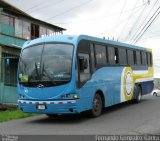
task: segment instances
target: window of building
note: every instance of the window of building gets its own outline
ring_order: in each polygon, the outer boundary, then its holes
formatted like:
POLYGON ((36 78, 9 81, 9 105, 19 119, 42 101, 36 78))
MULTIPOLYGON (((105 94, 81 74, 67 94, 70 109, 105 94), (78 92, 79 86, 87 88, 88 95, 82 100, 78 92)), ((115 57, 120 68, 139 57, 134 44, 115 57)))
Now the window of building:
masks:
POLYGON ((18 36, 22 38, 23 36, 23 21, 22 20, 18 20, 18 24, 19 32, 18 34, 20 35, 18 36))
POLYGON ((51 36, 54 35, 54 31, 50 29, 47 29, 47 35, 51 36))
POLYGON ((4 53, 2 55, 2 61, 3 71, 3 75, 2 73, 4 84, 7 85, 16 86, 17 76, 18 60, 18 56, 10 54, 4 53))
POLYGON ((31 23, 31 39, 34 39, 39 37, 39 25, 38 25, 31 23))
POLYGON ((39 33, 40 37, 46 36, 47 35, 47 31, 46 27, 40 26, 40 30, 39 33))
POLYGON ((1 19, 0 20, 2 24, 7 25, 14 26, 14 18, 8 15, 1 14, 1 19))
POLYGON ((134 65, 135 63, 134 64, 134 59, 133 50, 127 50, 127 53, 128 65, 134 65))
POLYGON ((30 32, 31 28, 31 24, 28 22, 27 21, 23 21, 23 27, 22 31, 23 29, 23 34, 22 38, 29 40, 30 38, 31 30, 30 32))
POLYGON ((1 15, 1 23, 7 25, 9 25, 9 17, 5 15, 1 15))
POLYGON ((101 45, 95 45, 95 49, 96 63, 97 68, 98 67, 106 65, 107 61, 106 56, 106 47, 101 45))
POLYGON ((29 22, 18 19, 15 19, 15 36, 17 36, 21 38, 27 39, 28 40, 32 38, 30 38, 31 34, 31 24, 29 22))
POLYGON ((22 37, 22 21, 18 19, 15 19, 15 36, 23 38, 22 37))
POLYGON ((127 63, 127 58, 126 49, 122 48, 117 49, 119 50, 119 61, 120 65, 126 65, 127 63))

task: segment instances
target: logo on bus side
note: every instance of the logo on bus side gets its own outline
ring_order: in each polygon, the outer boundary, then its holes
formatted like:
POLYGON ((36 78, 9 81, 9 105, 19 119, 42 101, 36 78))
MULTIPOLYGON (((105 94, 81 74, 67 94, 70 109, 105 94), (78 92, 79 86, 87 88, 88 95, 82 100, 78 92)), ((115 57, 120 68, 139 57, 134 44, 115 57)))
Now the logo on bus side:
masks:
POLYGON ((126 67, 126 69, 125 67, 122 75, 122 85, 121 90, 122 88, 121 95, 121 101, 124 101, 131 100, 133 96, 134 92, 134 83, 133 72, 131 68, 130 67, 126 67))
POLYGON ((43 84, 39 84, 38 83, 37 88, 44 88, 44 85, 43 84))
POLYGON ((133 78, 131 72, 127 72, 126 77, 126 89, 127 95, 130 95, 132 91, 133 78))

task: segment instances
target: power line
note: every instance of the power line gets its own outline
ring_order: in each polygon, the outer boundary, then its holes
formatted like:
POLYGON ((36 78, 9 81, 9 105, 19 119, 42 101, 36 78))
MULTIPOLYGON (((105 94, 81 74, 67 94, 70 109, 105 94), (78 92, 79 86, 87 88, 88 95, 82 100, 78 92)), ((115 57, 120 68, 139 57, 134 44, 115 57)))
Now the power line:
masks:
POLYGON ((42 7, 37 6, 33 7, 31 11, 28 13, 33 13, 41 10, 50 6, 52 6, 52 7, 64 1, 65 0, 59 0, 55 2, 54 0, 54 2, 52 1, 53 2, 46 4, 48 5, 44 5, 44 2, 43 5, 41 4, 42 7), (40 8, 37 8, 38 7, 40 8))
MULTIPOLYGON (((132 41, 132 39, 134 43, 134 37, 136 39, 137 38, 136 35, 138 36, 138 34, 139 36, 138 31, 139 33, 142 32, 142 30, 139 32, 140 28, 143 26, 145 21, 146 21, 146 18, 145 18, 140 26, 137 30, 137 31, 132 37, 130 40, 132 41)), ((147 17, 149 15, 155 6, 158 1, 158 0, 154 3, 154 5, 153 6, 147 14, 147 17)), ((144 25, 143 29, 145 27, 144 25)))
MULTIPOLYGON (((134 44, 138 42, 139 40, 143 35, 149 28, 158 16, 160 14, 160 10, 156 15, 151 22, 146 28, 143 32, 134 42, 134 44)), ((157 9, 158 11, 160 8, 160 7, 157 9)))
POLYGON ((31 10, 36 8, 37 7, 42 6, 40 5, 45 4, 43 3, 47 1, 45 0, 44 1, 38 4, 37 4, 26 10, 24 11, 27 12, 31 10))
POLYGON ((138 23, 143 14, 147 7, 147 3, 146 5, 143 9, 139 15, 137 19, 134 23, 130 30, 129 30, 128 34, 125 39, 124 38, 124 42, 127 38, 127 37, 131 37, 129 35, 133 34, 132 33, 132 32, 138 23))
POLYGON ((58 16, 64 15, 65 14, 77 8, 87 4, 88 3, 89 3, 94 0, 89 0, 76 6, 71 8, 72 9, 69 9, 63 12, 56 15, 45 20, 46 21, 48 21, 58 16))
MULTIPOLYGON (((111 16, 113 16, 119 14, 119 12, 116 13, 104 16, 101 16, 93 18, 88 19, 84 20, 86 19, 77 21, 61 22, 54 22, 54 24, 72 24, 76 23, 89 22, 96 21, 94 20, 107 18, 111 16)), ((127 9, 129 10, 125 10, 123 13, 129 12, 130 11, 134 9, 127 9)), ((137 8, 137 10, 143 6, 141 5, 137 7, 136 6, 135 11, 137 8)), ((112 8, 113 8, 113 7, 112 6, 112 8)))
MULTIPOLYGON (((97 34, 98 36, 101 35, 102 35, 114 29, 115 28, 116 28, 122 24, 124 22, 130 19, 131 18, 133 17, 129 16, 128 17, 119 22, 119 24, 117 25, 115 25, 109 29, 101 33, 97 34)), ((138 12, 138 11, 139 10, 135 11, 138 12)))
MULTIPOLYGON (((119 16, 115 24, 115 27, 117 25, 119 21, 124 10, 125 6, 127 2, 127 0, 125 0, 123 5, 119 16)), ((112 35, 113 37, 116 30, 116 28, 114 28, 112 35)))
POLYGON ((114 29, 114 28, 118 28, 116 27, 120 26, 120 24, 126 21, 126 19, 127 21, 129 17, 130 18, 129 16, 128 18, 123 19, 125 20, 120 21, 118 25, 115 25, 109 29, 101 33, 97 34, 98 35, 102 35, 114 29))
POLYGON ((139 34, 138 34, 134 41, 133 41, 134 44, 137 43, 140 38, 143 36, 143 35, 148 29, 160 13, 159 8, 160 9, 160 7, 158 7, 158 9, 154 13, 149 20, 145 25, 139 34), (159 11, 159 12, 158 11, 159 11), (157 12, 158 12, 158 13, 157 12), (157 13, 157 14, 156 13, 157 13), (152 21, 151 20, 152 20, 152 21), (151 22, 150 22, 151 21, 151 22), (149 24, 149 25, 148 24, 149 24), (148 25, 148 26, 147 26, 148 25))
MULTIPOLYGON (((121 30, 119 35, 117 39, 119 40, 119 39, 121 35, 124 31, 124 30, 126 27, 129 21, 129 18, 126 23, 123 27, 122 30, 121 30)), ((131 13, 130 12, 130 17, 134 16, 133 15, 134 9, 136 6, 138 2, 138 0, 137 0, 131 13)))
MULTIPOLYGON (((96 35, 102 35, 114 29, 114 28, 116 28, 119 26, 124 22, 133 17, 129 16, 121 21, 120 21, 118 25, 112 27, 111 28, 103 32, 96 35)), ((134 10, 136 10, 136 12, 135 13, 139 11, 137 8, 141 8, 143 5, 141 5, 137 7, 134 10), (137 9, 137 10, 136 9, 137 9)), ((129 10, 126 10, 126 12, 128 12, 133 10, 133 8, 129 10)))
POLYGON ((117 2, 112 6, 109 6, 111 7, 104 12, 105 13, 107 13, 117 5, 118 5, 118 3, 122 0, 120 0, 117 2))
POLYGON ((160 35, 153 35, 148 37, 142 38, 140 39, 143 40, 154 38, 160 38, 160 35))

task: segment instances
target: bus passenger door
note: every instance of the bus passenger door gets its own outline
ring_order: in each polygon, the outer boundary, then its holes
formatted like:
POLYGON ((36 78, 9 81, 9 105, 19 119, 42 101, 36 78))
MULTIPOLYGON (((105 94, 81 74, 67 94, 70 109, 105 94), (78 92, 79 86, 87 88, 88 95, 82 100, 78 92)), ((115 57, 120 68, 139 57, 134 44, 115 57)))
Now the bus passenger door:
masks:
POLYGON ((91 96, 91 92, 90 92, 91 90, 90 83, 87 83, 88 79, 89 81, 91 77, 90 68, 90 55, 87 53, 79 53, 78 56, 78 64, 79 80, 79 85, 78 83, 79 87, 78 85, 79 89, 79 92, 81 96, 81 101, 82 105, 81 103, 83 109, 86 110, 88 110, 89 104, 90 106, 91 96))
POLYGON ((79 67, 80 81, 80 85, 82 85, 88 80, 89 80, 91 76, 90 71, 89 55, 90 54, 84 53, 79 53, 78 57, 79 63, 79 67))

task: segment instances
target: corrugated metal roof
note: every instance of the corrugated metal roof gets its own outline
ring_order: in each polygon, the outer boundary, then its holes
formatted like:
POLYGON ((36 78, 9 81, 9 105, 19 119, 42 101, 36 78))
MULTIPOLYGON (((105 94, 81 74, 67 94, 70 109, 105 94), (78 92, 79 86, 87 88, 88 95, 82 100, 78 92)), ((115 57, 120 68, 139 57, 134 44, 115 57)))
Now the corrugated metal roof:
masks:
POLYGON ((10 11, 19 12, 17 13, 21 14, 25 16, 32 17, 33 19, 33 17, 21 10, 15 6, 3 0, 0 0, 0 6, 2 6, 2 8, 3 8, 10 11))
POLYGON ((0 48, 2 46, 3 48, 3 46, 11 48, 21 49, 21 47, 17 45, 11 44, 13 45, 9 45, 5 44, 7 45, 3 44, 0 43, 0 48))
POLYGON ((67 29, 65 29, 60 27, 47 22, 37 19, 33 17, 25 12, 21 10, 15 6, 3 0, 0 0, 0 9, 2 6, 3 9, 8 11, 16 13, 20 15, 22 15, 27 18, 40 22, 53 27, 58 29, 62 31, 65 30, 67 29))

